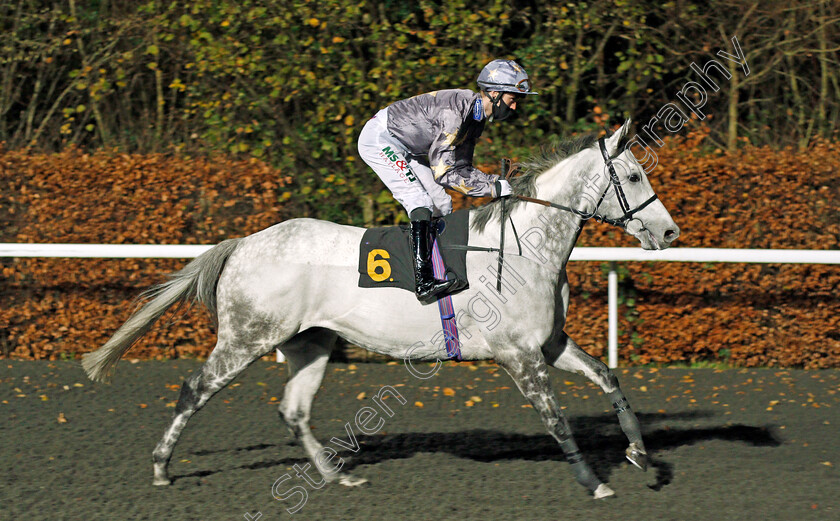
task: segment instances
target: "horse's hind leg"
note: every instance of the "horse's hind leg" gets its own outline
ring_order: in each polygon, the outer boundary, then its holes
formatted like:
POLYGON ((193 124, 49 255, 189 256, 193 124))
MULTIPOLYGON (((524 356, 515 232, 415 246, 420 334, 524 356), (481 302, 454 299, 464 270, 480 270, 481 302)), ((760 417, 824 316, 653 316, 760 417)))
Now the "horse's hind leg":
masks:
POLYGON ((205 363, 183 383, 173 417, 162 438, 153 452, 154 472, 153 485, 166 485, 170 484, 167 472, 167 467, 175 445, 181 433, 191 416, 207 403, 210 398, 238 375, 251 363, 265 353, 262 346, 249 349, 239 348, 235 351, 220 339, 205 363))
MULTIPOLYGON (((312 434, 309 424, 312 404, 323 379, 330 353, 338 336, 334 332, 322 329, 310 329, 297 335, 281 346, 281 350, 286 357, 289 364, 290 377, 285 387, 284 395, 278 410, 280 417, 285 423, 295 438, 303 447, 312 464, 328 482, 337 481, 346 486, 354 486, 367 482, 340 470, 344 460, 337 458, 334 450, 323 446, 312 434)), ((305 474, 310 465, 306 464, 302 470, 305 474)))
POLYGON ((538 351, 530 354, 520 352, 514 354, 509 358, 497 357, 496 361, 509 373, 522 393, 537 411, 550 434, 558 441, 577 481, 592 492, 596 500, 614 495, 613 491, 598 478, 584 459, 572 434, 570 425, 564 415, 549 381, 547 367, 542 355, 538 351))
POLYGON ((583 375, 601 388, 610 400, 617 414, 620 425, 629 442, 629 446, 625 453, 628 460, 636 466, 643 470, 647 469, 647 455, 641 434, 640 425, 624 394, 620 388, 618 380, 614 373, 602 362, 594 358, 584 351, 564 332, 562 336, 556 344, 543 349, 543 353, 547 362, 557 368, 566 371, 583 375))

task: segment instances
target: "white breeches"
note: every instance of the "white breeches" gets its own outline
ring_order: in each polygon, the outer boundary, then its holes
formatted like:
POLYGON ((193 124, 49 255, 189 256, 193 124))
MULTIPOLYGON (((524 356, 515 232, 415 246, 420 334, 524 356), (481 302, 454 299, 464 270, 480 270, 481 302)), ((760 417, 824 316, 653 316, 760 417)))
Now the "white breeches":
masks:
POLYGON ((404 146, 387 131, 387 109, 382 109, 366 123, 359 137, 358 148, 361 157, 375 172, 409 214, 416 208, 428 208, 436 216, 446 215, 452 212, 452 201, 441 185, 435 182, 433 174, 426 159, 408 155, 404 146))

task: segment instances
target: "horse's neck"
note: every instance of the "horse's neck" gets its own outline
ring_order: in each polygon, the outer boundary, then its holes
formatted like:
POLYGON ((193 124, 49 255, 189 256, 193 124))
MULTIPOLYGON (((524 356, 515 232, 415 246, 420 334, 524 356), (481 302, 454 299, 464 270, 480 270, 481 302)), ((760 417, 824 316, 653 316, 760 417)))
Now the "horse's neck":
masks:
MULTIPOLYGON (((517 228, 524 228, 525 232, 521 234, 530 246, 530 253, 535 259, 556 271, 560 271, 564 269, 581 231, 582 226, 585 222, 578 216, 570 212, 531 203, 523 204, 512 214, 512 218, 517 228)), ((569 199, 559 200, 554 199, 550 201, 572 207, 575 202, 569 199)))
MULTIPOLYGON (((541 264, 551 272, 556 273, 564 269, 585 221, 573 213, 532 203, 520 202, 510 215, 520 242, 518 246, 510 228, 505 238, 505 252, 516 251, 519 246, 524 256, 541 264)), ((562 164, 555 167, 555 171, 545 173, 536 180, 536 197, 559 204, 576 208, 580 202, 580 193, 584 184, 579 173, 576 177, 571 168, 559 168, 562 164)), ((485 226, 484 230, 471 239, 471 243, 486 247, 497 247, 500 241, 501 226, 497 219, 485 226)))
MULTIPOLYGON (((516 229, 523 256, 540 263, 551 272, 557 273, 564 269, 586 220, 571 212, 543 206, 535 203, 521 202, 509 215, 516 229)), ((590 159, 577 154, 562 161, 535 179, 536 198, 584 211, 591 211, 595 209, 582 206, 587 200, 597 198, 602 188, 587 185, 586 177, 592 165, 588 163, 590 159)), ((486 247, 497 247, 500 241, 501 226, 499 220, 495 220, 470 239, 471 244, 486 247)), ((508 233, 505 238, 505 251, 509 252, 518 247, 512 233, 508 233)))
MULTIPOLYGON (((543 257, 549 259, 547 263, 559 271, 564 269, 581 231, 584 220, 576 214, 563 210, 543 206, 532 203, 519 206, 513 217, 516 223, 517 218, 531 229, 540 231, 544 238, 543 257)), ((536 198, 573 208, 579 207, 582 200, 581 195, 585 187, 584 174, 587 170, 582 163, 583 158, 573 156, 561 162, 535 178, 536 198)))

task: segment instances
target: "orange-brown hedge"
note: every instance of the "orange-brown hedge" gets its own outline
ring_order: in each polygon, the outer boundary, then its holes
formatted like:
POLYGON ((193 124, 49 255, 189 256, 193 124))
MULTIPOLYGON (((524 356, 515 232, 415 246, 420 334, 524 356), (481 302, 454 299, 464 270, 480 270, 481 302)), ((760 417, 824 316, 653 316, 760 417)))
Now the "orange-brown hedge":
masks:
MULTIPOLYGON (((213 244, 228 237, 252 233, 287 218, 280 201, 291 178, 258 160, 233 160, 222 157, 208 159, 149 155, 130 155, 101 152, 91 155, 72 150, 52 155, 0 152, 0 218, 4 224, 0 233, 0 242, 152 244, 213 244)), ((162 281, 163 275, 182 267, 186 261, 157 259, 2 259, 2 305, 0 309, 0 354, 14 358, 54 358, 90 351, 102 344, 135 306, 134 297, 149 286, 162 281)), ((194 312, 177 320, 170 328, 155 329, 131 355, 139 357, 158 356, 205 355, 214 342, 206 314, 194 312)))
MULTIPOLYGON (((0 242, 27 242, 212 244, 224 238, 249 234, 293 215, 281 207, 287 175, 257 161, 98 153, 91 155, 70 151, 50 156, 0 151, 0 242)), ((811 368, 840 366, 840 270, 835 266, 672 263, 627 263, 623 269, 620 351, 624 363, 716 360, 747 366, 799 366, 811 368)), ((679 247, 840 249, 840 171, 840 146, 821 142, 804 152, 747 147, 735 154, 705 153, 691 140, 669 142, 660 151, 660 164, 649 177, 682 230, 679 247)), ((3 259, 0 351, 4 357, 52 359, 94 350, 123 322, 135 304, 132 297, 187 262, 176 260, 3 259)), ((597 263, 572 263, 569 274, 574 288, 567 331, 596 357, 606 351, 606 277, 597 263)), ((206 356, 215 341, 206 313, 195 311, 178 317, 171 326, 157 328, 135 347, 130 357, 206 356)), ((579 245, 638 247, 635 240, 602 223, 587 224, 579 245)))

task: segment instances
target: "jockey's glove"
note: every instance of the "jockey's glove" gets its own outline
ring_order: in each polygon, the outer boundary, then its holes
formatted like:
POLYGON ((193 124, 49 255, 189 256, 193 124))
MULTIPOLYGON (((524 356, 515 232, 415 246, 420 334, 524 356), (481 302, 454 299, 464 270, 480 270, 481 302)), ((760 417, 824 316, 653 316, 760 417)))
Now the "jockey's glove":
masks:
POLYGON ((504 179, 500 179, 495 182, 494 187, 495 197, 498 198, 507 197, 513 194, 512 189, 510 183, 504 179))

